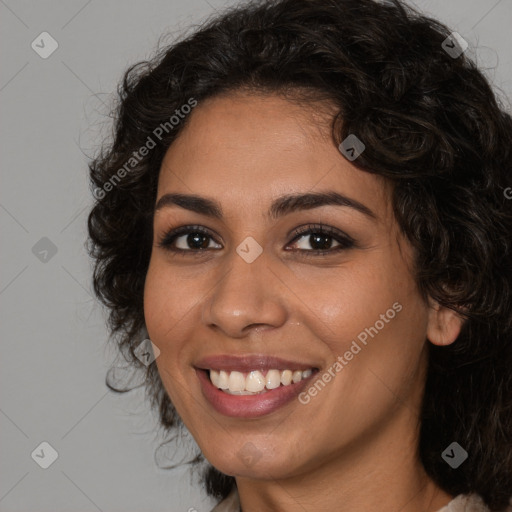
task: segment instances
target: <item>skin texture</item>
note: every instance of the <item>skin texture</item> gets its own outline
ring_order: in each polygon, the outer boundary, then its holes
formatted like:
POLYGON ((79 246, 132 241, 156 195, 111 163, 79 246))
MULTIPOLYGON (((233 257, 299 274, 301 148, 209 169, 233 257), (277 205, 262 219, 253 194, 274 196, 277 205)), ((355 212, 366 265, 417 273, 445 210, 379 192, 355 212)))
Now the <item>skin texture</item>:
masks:
MULTIPOLYGON (((167 393, 208 460, 219 470, 236 478, 243 510, 315 510, 405 512, 436 511, 452 499, 427 478, 417 457, 420 405, 426 373, 427 343, 450 344, 457 338, 462 323, 453 312, 422 300, 411 272, 414 254, 409 243, 402 237, 392 211, 390 185, 381 178, 359 170, 342 156, 330 136, 328 105, 305 107, 275 95, 257 95, 240 92, 208 99, 195 107, 186 127, 167 152, 160 172, 157 200, 166 193, 196 194, 219 202, 223 212, 222 221, 174 206, 166 206, 156 211, 154 219, 154 244, 145 287, 145 317, 150 338, 162 351, 156 362, 167 393), (220 354, 266 354, 309 363, 324 373, 361 333, 397 302, 403 307, 306 406, 295 400, 267 416, 250 419, 226 417, 215 411, 203 396, 193 365, 202 357, 220 354), (336 191, 362 203, 374 212, 376 220, 346 206, 329 206, 293 212, 276 220, 266 215, 271 202, 283 194, 336 191), (320 223, 339 229, 354 239, 356 246, 323 256, 315 255, 308 234, 296 240, 292 230, 300 226, 320 223), (213 233, 206 251, 175 254, 157 245, 169 230, 184 225, 201 225, 213 233), (235 252, 238 245, 250 235, 264 250, 250 265, 235 252), (248 466, 242 456, 249 441, 257 460, 248 466)), ((178 239, 178 247, 187 248, 186 234, 178 239)), ((332 238, 331 248, 339 244, 332 238)))

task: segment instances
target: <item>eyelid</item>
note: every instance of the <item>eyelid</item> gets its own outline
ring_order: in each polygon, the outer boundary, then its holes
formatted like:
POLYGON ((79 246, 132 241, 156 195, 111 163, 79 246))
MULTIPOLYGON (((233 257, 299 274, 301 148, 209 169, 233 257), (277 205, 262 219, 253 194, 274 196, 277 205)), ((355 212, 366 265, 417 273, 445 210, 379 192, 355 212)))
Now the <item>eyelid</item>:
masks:
MULTIPOLYGON (((324 234, 334 239, 340 245, 326 250, 314 249, 309 250, 301 249, 292 250, 307 257, 313 257, 316 255, 322 255, 333 254, 340 250, 346 250, 357 246, 356 241, 350 236, 341 230, 332 226, 320 223, 314 224, 312 223, 295 228, 287 237, 293 236, 292 240, 287 244, 287 247, 295 242, 302 237, 313 234, 324 234)), ((200 225, 183 225, 165 232, 158 242, 158 246, 166 250, 176 253, 190 253, 194 255, 200 255, 213 249, 181 249, 172 246, 176 239, 181 236, 193 233, 200 233, 212 239, 215 243, 219 244, 217 237, 210 229, 200 225)))
POLYGON ((183 235, 186 235, 192 233, 199 233, 211 238, 217 243, 216 238, 217 235, 213 233, 210 229, 200 225, 183 225, 166 231, 160 239, 158 243, 159 247, 166 249, 185 252, 197 252, 199 251, 187 250, 181 250, 176 248, 172 249, 171 245, 176 239, 183 235))
POLYGON ((305 235, 315 233, 319 233, 334 237, 340 238, 347 242, 355 244, 355 240, 351 236, 339 229, 332 226, 320 223, 315 224, 309 224, 297 227, 292 232, 290 236, 294 235, 293 242, 298 238, 305 235))

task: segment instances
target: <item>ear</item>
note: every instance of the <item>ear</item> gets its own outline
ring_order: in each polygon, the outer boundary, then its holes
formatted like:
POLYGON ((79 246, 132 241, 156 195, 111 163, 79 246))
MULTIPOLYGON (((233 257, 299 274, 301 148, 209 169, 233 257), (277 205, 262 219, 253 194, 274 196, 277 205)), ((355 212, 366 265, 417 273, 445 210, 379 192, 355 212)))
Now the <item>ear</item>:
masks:
POLYGON ((449 345, 455 341, 459 335, 463 325, 464 319, 454 311, 448 308, 441 306, 435 301, 429 299, 429 308, 427 330, 427 337, 429 341, 435 345, 444 346, 449 345))

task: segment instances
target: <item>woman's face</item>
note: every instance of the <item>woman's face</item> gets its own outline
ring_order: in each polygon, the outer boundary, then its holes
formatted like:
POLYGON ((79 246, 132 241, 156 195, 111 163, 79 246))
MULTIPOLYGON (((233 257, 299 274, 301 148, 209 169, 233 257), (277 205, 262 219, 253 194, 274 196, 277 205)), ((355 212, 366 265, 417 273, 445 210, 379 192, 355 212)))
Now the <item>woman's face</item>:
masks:
POLYGON ((392 212, 390 186, 381 178, 359 170, 342 155, 330 137, 329 119, 317 104, 308 110, 277 96, 251 96, 240 93, 206 100, 194 109, 183 132, 168 150, 160 172, 154 221, 154 242, 145 288, 144 304, 146 323, 151 340, 159 347, 158 370, 172 402, 209 461, 225 474, 253 478, 286 477, 307 472, 327 462, 374 447, 372 458, 381 457, 415 439, 420 400, 425 378, 427 337, 433 321, 432 312, 421 298, 410 270, 414 259, 411 246, 401 235, 392 212), (262 392, 250 394, 229 394, 246 387, 262 392), (172 235, 171 230, 188 226, 190 232, 172 235), (208 369, 217 370, 213 375, 217 386, 211 384, 208 369))

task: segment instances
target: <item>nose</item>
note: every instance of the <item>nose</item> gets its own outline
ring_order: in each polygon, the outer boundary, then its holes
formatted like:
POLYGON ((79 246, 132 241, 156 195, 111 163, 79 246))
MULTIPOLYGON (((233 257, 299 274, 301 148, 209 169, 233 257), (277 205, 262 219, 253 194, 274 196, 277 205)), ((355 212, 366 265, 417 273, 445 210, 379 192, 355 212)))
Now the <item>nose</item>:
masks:
POLYGON ((205 300, 202 310, 202 318, 203 324, 210 328, 219 330, 225 335, 232 338, 241 338, 246 336, 251 329, 262 326, 275 328, 283 325, 289 316, 285 288, 270 266, 264 252, 252 264, 247 262, 233 250, 233 255, 228 259, 223 275, 211 294, 205 300))

